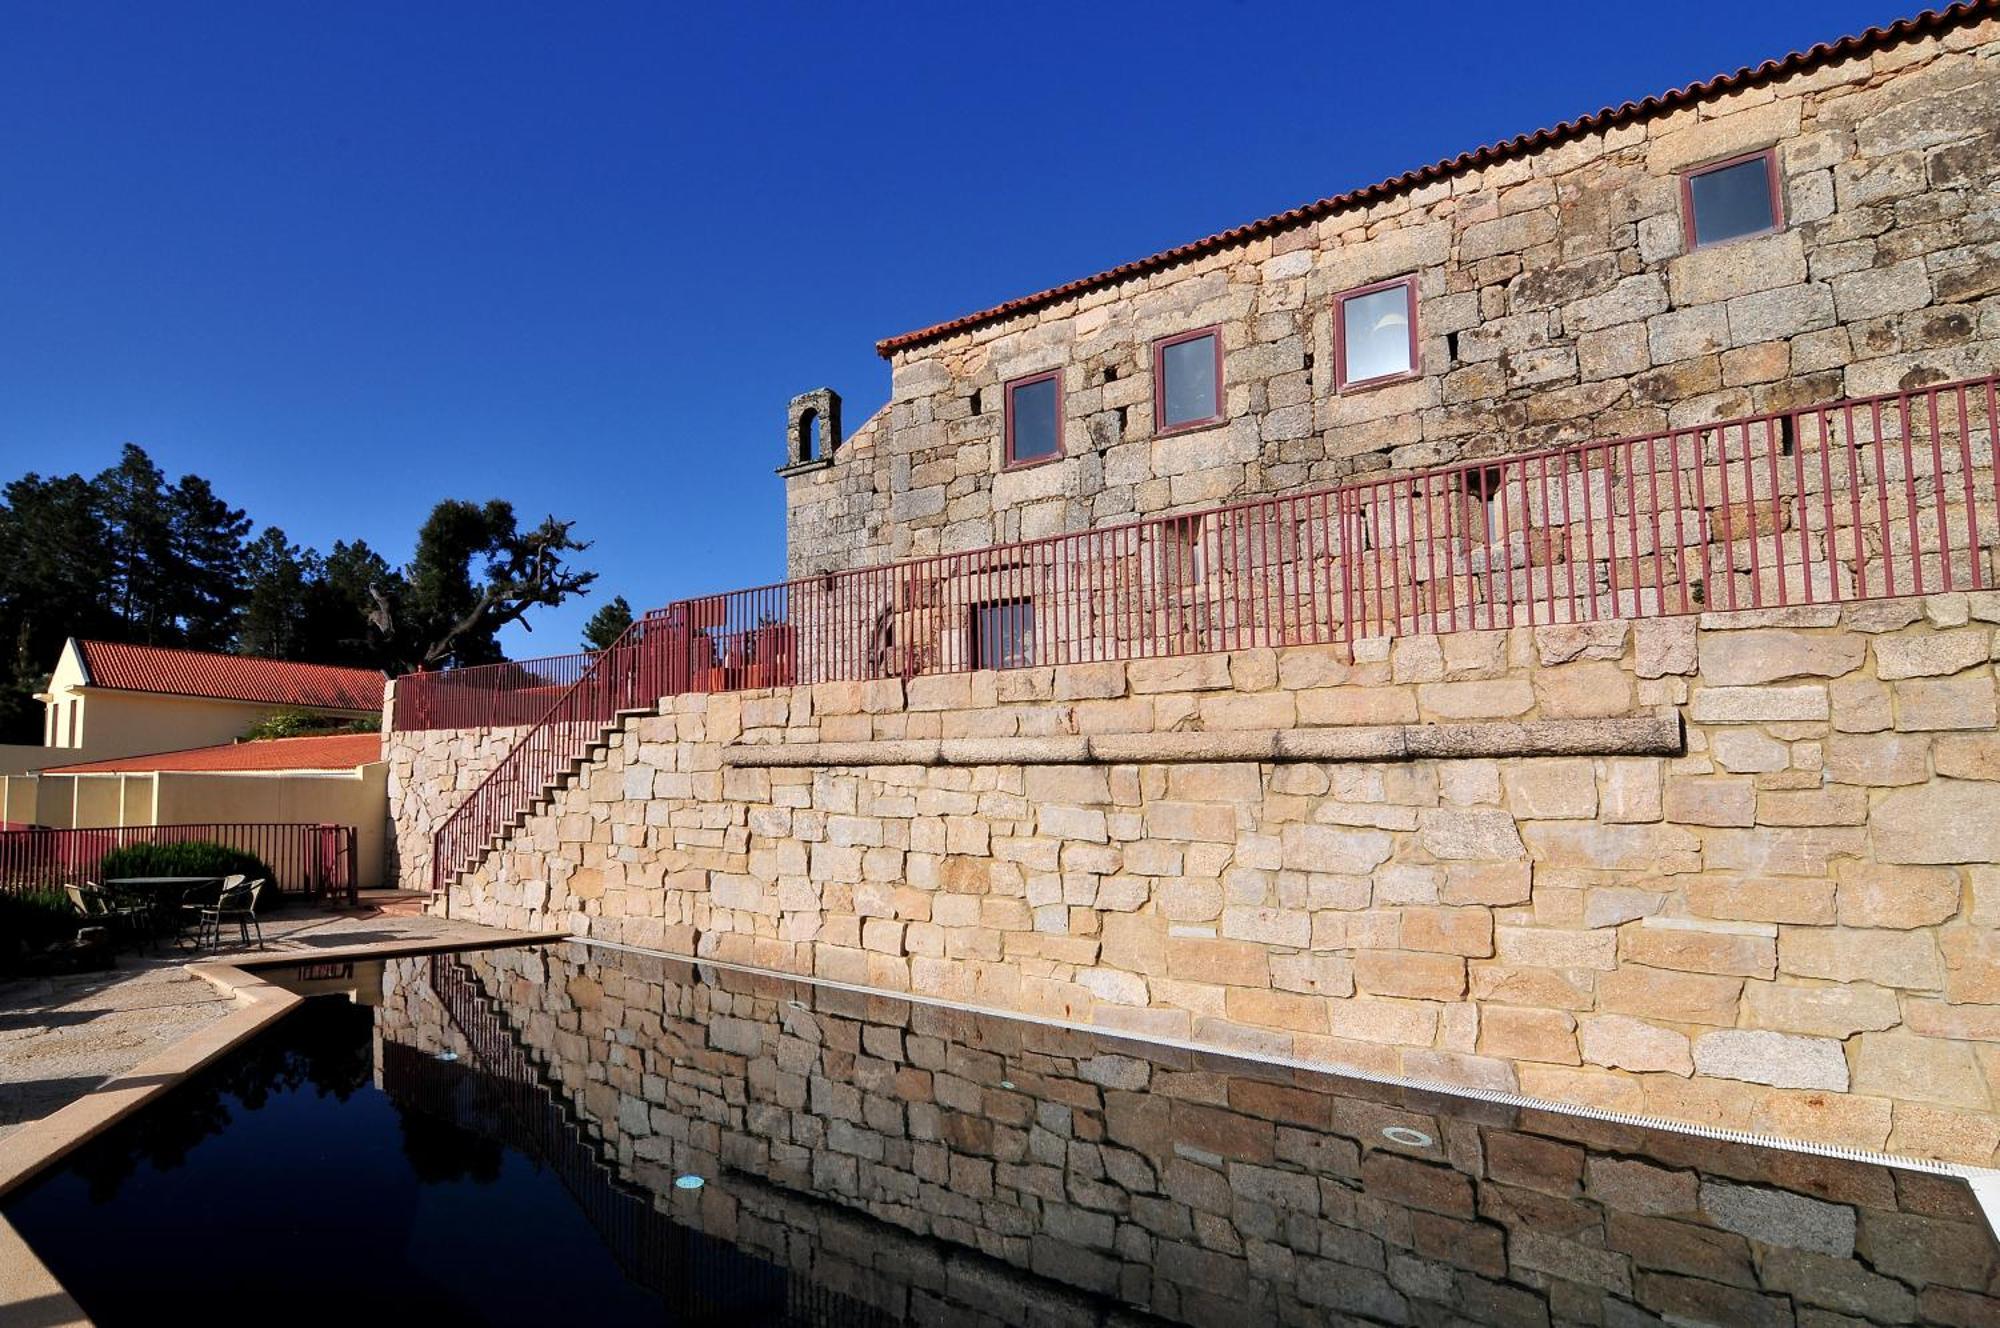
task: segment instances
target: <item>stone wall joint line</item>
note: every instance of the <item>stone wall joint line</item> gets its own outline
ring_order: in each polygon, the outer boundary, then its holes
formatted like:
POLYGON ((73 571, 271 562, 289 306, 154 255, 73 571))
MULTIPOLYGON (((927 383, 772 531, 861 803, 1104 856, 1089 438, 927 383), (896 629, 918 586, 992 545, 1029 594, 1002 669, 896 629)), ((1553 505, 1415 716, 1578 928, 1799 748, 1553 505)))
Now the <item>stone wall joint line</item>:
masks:
POLYGON ((1678 710, 1668 705, 1649 715, 1608 718, 1340 726, 1298 729, 1043 736, 984 739, 902 740, 733 744, 723 749, 722 765, 737 768, 788 768, 848 766, 944 766, 1270 762, 1326 763, 1554 756, 1674 756, 1684 749, 1678 710))

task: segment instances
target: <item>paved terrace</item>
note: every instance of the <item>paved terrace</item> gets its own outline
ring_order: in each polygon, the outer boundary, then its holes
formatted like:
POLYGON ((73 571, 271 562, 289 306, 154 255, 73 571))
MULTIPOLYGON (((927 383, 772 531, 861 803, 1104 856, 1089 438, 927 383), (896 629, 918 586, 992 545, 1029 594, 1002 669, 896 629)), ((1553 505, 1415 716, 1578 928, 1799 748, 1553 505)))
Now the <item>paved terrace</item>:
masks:
MULTIPOLYGON (((50 1114, 228 1012, 234 1000, 185 970, 191 959, 231 959, 261 952, 254 946, 225 945, 219 950, 193 954, 168 948, 158 955, 122 954, 115 970, 0 983, 0 1138, 22 1125, 50 1114)), ((293 907, 264 920, 265 953, 304 952, 356 945, 438 939, 472 943, 502 934, 469 922, 372 911, 335 913, 293 907)))

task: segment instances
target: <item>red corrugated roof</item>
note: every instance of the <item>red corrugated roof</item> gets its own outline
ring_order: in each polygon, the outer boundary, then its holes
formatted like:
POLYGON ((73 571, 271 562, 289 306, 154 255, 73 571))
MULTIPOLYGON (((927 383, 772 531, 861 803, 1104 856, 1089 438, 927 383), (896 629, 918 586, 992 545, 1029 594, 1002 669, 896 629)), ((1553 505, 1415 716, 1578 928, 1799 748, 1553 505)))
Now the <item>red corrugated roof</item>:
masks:
POLYGON ((878 341, 877 352, 886 359, 895 352, 1182 262, 1485 165, 1511 159, 1591 133, 1629 123, 1900 42, 1914 36, 1929 35, 2000 12, 2000 0, 1968 0, 1940 11, 1931 11, 1760 64, 1597 112, 1442 160, 1368 186, 1308 203, 1123 265, 935 325, 878 341))
POLYGON ((378 711, 382 704, 385 675, 371 670, 271 660, 225 654, 147 646, 79 641, 90 685, 113 689, 297 706, 378 711))
POLYGON ((43 768, 39 773, 56 774, 174 771, 230 771, 345 770, 382 760, 381 740, 378 734, 341 734, 262 740, 43 768))

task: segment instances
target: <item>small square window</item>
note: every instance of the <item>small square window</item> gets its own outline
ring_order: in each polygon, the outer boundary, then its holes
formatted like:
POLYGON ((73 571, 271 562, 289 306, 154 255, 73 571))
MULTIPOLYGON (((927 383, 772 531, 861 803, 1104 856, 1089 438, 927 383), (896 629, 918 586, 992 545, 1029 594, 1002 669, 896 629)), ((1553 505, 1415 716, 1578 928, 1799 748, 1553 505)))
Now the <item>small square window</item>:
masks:
POLYGON ((1200 516, 1162 517, 1152 524, 1151 544, 1155 552, 1156 569, 1154 577, 1162 593, 1169 597, 1180 591, 1202 585, 1206 581, 1207 559, 1204 518, 1200 516))
POLYGON ((1337 391, 1413 377, 1418 373, 1415 276, 1409 276, 1349 291, 1334 298, 1334 320, 1337 391))
POLYGON ((1219 328, 1211 328, 1164 338, 1154 343, 1155 431, 1161 433, 1207 426, 1220 422, 1223 417, 1222 392, 1222 355, 1219 328))
POLYGON ((1032 464, 1057 458, 1063 454, 1061 410, 1062 406, 1061 374, 1058 370, 1012 381, 1005 388, 1005 430, 1006 464, 1011 466, 1032 464))
POLYGON ((971 612, 971 654, 974 667, 978 669, 999 669, 1032 666, 1034 653, 1034 614, 1032 601, 1021 599, 974 605, 971 612))
POLYGON ((1466 533, 1481 542, 1491 542, 1498 528, 1495 518, 1504 488, 1504 471, 1499 467, 1471 468, 1460 473, 1460 484, 1469 501, 1466 533))
POLYGON ((1782 220, 1775 148, 1766 150, 1688 171, 1682 178, 1684 226, 1689 249, 1779 230, 1782 220))

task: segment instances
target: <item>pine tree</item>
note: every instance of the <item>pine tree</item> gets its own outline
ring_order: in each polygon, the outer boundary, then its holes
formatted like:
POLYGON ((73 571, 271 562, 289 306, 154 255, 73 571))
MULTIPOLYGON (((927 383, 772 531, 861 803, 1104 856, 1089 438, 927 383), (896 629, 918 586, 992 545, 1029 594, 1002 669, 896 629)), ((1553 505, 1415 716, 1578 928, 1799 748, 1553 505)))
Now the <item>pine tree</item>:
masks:
POLYGON ((244 538, 252 524, 243 511, 232 508, 215 495, 208 480, 187 474, 165 496, 169 525, 169 559, 162 599, 183 643, 199 649, 227 649, 246 595, 244 538))
POLYGON ((310 658, 303 649, 307 643, 307 605, 312 581, 319 570, 307 559, 317 562, 317 556, 290 543, 282 529, 268 526, 244 552, 248 589, 237 629, 236 649, 242 653, 278 659, 310 658))
POLYGON ((633 622, 633 615, 629 605, 623 596, 616 596, 597 610, 586 623, 583 629, 584 645, 593 650, 603 650, 614 644, 633 622))
POLYGON ((141 448, 127 442, 118 465, 99 474, 94 481, 110 563, 105 586, 110 607, 120 623, 122 638, 146 644, 178 644, 180 635, 170 616, 165 585, 172 575, 173 555, 172 519, 164 497, 165 476, 141 448))

